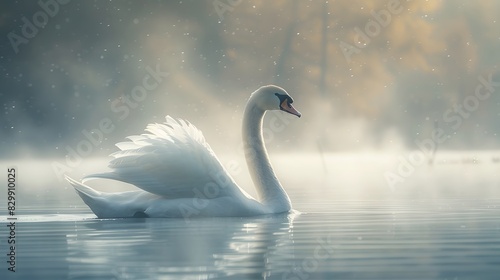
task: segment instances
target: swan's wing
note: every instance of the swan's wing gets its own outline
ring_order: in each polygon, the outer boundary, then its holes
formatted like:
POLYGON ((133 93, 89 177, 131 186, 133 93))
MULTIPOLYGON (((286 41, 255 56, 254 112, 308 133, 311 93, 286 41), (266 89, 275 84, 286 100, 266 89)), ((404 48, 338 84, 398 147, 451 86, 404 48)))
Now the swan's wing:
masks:
POLYGON ((203 136, 201 131, 187 121, 176 120, 167 115, 165 124, 149 124, 145 134, 127 137, 130 141, 115 144, 121 150, 111 155, 115 158, 109 164, 111 172, 87 176, 84 180, 99 178, 113 179, 132 184, 148 192, 169 198, 211 198, 235 195, 235 192, 242 192, 218 160, 203 136))

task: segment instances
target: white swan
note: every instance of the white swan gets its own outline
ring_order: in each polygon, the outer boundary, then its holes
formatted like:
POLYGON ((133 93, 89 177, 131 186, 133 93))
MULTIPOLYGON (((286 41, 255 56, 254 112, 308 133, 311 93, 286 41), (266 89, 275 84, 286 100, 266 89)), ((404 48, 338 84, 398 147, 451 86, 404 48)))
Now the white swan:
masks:
POLYGON ((238 186, 221 164, 199 130, 188 122, 167 117, 165 124, 151 124, 146 128, 147 134, 126 137, 131 141, 115 144, 121 150, 111 155, 115 158, 110 163, 111 172, 86 176, 81 183, 66 177, 83 200, 99 218, 140 217, 168 217, 185 218, 199 216, 252 216, 286 212, 291 210, 291 201, 275 175, 267 154, 262 135, 262 124, 266 110, 281 110, 299 117, 302 115, 292 106, 293 98, 283 89, 272 84, 260 88, 251 94, 246 106, 243 119, 243 139, 246 159, 249 170, 261 202, 254 199, 238 186), (84 185, 85 181, 97 178, 112 179, 135 185, 142 190, 117 193, 103 193, 84 185))

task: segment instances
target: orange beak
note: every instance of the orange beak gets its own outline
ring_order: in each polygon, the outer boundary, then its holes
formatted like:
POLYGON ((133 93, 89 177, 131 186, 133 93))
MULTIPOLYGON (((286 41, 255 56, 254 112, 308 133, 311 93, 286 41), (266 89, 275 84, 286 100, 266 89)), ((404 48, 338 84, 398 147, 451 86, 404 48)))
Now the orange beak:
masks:
POLYGON ((301 113, 296 110, 292 105, 288 103, 286 99, 281 103, 281 109, 293 115, 295 115, 300 118, 301 117, 301 113))

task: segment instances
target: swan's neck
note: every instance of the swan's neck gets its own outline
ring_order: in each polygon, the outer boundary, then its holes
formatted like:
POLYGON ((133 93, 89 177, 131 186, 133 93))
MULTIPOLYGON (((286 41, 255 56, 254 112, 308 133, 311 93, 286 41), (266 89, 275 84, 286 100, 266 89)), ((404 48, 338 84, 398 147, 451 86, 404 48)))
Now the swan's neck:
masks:
POLYGON ((261 201, 272 213, 288 212, 291 208, 291 203, 289 198, 277 178, 270 163, 264 143, 262 132, 262 125, 265 112, 256 105, 251 97, 245 109, 243 124, 243 134, 244 150, 246 159, 250 174, 255 185, 261 201))

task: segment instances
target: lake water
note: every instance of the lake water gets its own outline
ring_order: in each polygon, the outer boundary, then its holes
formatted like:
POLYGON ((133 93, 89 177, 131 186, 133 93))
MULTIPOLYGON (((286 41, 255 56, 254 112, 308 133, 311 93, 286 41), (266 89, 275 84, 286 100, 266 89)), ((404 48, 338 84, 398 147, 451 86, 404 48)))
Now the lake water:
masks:
MULTIPOLYGON (((51 160, 28 161, 14 160, 1 162, 5 168, 15 166, 18 176, 16 199, 16 272, 8 271, 7 255, 8 230, 6 190, 0 194, 0 254, 0 279, 327 279, 500 279, 500 179, 496 175, 500 166, 498 154, 490 152, 472 153, 443 153, 431 164, 419 164, 396 185, 390 186, 383 175, 396 171, 406 153, 398 155, 315 155, 271 156, 277 172, 292 200, 296 211, 290 214, 248 218, 163 219, 96 219, 67 183, 57 179, 51 168, 51 160)), ((105 167, 105 159, 89 159, 70 174, 77 179, 89 172, 95 172, 105 167)), ((251 194, 256 194, 244 169, 234 176, 251 194)), ((129 189, 131 187, 97 183, 95 187, 101 190, 129 189)), ((1 174, 0 179, 6 183, 6 174, 1 174)))

